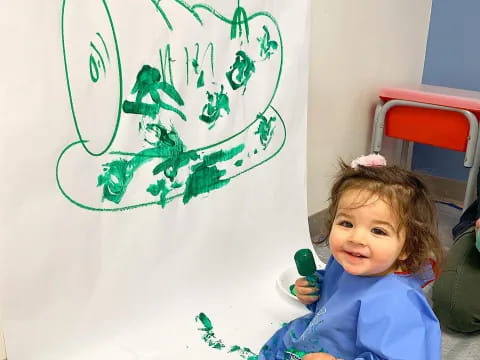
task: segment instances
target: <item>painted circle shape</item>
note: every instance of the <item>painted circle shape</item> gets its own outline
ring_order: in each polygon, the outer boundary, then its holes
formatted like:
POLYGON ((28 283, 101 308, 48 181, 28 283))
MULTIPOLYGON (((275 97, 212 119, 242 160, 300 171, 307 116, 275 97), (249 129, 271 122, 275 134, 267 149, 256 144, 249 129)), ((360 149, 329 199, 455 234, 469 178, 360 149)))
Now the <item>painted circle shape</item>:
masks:
POLYGON ((108 151, 116 137, 120 122, 122 98, 123 87, 122 82, 122 70, 118 45, 117 39, 113 22, 108 6, 105 0, 101 0, 102 6, 108 19, 108 26, 111 31, 111 35, 114 43, 115 57, 117 61, 116 65, 118 69, 118 77, 115 79, 118 81, 119 89, 118 100, 115 111, 116 113, 114 116, 115 119, 112 133, 106 145, 99 151, 93 152, 87 145, 89 139, 85 138, 80 130, 79 123, 78 110, 75 109, 74 97, 71 80, 71 70, 68 65, 65 37, 65 11, 67 0, 63 0, 62 7, 61 25, 62 47, 65 71, 70 107, 76 130, 78 137, 83 147, 87 153, 93 156, 99 156, 108 151))

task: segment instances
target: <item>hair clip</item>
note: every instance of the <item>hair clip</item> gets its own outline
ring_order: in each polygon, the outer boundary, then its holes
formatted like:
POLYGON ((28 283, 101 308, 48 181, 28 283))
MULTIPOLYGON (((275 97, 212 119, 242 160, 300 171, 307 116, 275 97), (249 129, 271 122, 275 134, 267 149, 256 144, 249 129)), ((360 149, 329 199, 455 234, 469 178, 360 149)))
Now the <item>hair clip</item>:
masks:
POLYGON ((377 167, 386 166, 387 164, 386 159, 381 155, 372 153, 372 154, 361 156, 355 159, 351 162, 351 166, 354 170, 358 168, 358 166, 371 167, 377 167))

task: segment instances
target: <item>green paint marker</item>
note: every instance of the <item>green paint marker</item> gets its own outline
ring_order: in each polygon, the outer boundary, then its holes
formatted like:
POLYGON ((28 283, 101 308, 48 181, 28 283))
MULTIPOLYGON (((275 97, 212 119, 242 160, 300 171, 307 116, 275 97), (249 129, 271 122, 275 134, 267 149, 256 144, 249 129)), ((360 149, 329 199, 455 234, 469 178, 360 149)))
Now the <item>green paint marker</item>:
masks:
POLYGON ((296 265, 298 273, 303 276, 310 276, 314 274, 316 270, 316 266, 313 255, 310 249, 300 249, 295 253, 294 258, 296 265))
MULTIPOLYGON (((315 275, 316 267, 315 261, 312 253, 310 249, 300 249, 295 253, 294 258, 296 264, 297 270, 299 274, 306 277, 309 282, 316 286, 318 281, 315 275)), ((316 296, 318 294, 311 294, 316 296)))

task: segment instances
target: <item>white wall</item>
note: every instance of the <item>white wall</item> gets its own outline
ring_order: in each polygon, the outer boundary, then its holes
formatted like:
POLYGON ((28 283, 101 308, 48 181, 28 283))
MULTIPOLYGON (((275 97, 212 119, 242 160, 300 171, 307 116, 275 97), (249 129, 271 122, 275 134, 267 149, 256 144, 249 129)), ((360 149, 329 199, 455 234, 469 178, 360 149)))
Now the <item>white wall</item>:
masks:
POLYGON ((2 331, 0 329, 0 359, 3 360, 7 358, 5 344, 2 331))
MULTIPOLYGON (((382 86, 395 86, 421 83, 432 0, 312 0, 312 22, 308 138, 308 211, 310 215, 325 208, 331 181, 336 169, 337 159, 341 157, 347 161, 369 151, 371 124, 377 91, 382 86)), ((384 143, 387 157, 395 155, 393 142, 384 143)))

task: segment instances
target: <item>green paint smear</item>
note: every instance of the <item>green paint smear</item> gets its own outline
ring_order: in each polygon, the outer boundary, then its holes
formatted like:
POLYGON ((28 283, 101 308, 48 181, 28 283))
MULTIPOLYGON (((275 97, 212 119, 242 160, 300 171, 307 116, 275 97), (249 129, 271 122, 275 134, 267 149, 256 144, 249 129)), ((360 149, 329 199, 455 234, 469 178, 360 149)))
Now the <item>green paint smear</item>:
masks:
MULTIPOLYGON (((180 167, 186 166, 190 161, 200 159, 196 151, 185 151, 185 146, 174 128, 170 131, 158 124, 148 124, 146 129, 156 136, 157 141, 149 144, 156 146, 155 147, 143 150, 136 154, 129 160, 121 158, 105 164, 103 164, 103 174, 98 176, 97 186, 103 186, 103 194, 102 201, 106 199, 119 205, 135 173, 142 165, 155 159, 161 158, 166 159, 154 168, 153 174, 156 175, 163 171, 165 176, 173 183, 180 167)), ((146 190, 153 195, 160 195, 160 205, 165 206, 167 202, 167 195, 170 190, 165 182, 160 181, 149 186, 146 190)))
POLYGON ((203 87, 205 85, 204 76, 204 72, 203 69, 200 73, 200 74, 197 80, 197 88, 203 87))
POLYGON ((245 92, 247 84, 252 75, 255 71, 255 67, 254 62, 243 50, 238 50, 235 55, 236 55, 234 63, 230 66, 230 70, 226 74, 227 79, 231 86, 234 91, 244 86, 243 94, 245 92))
POLYGON ((270 59, 274 52, 278 47, 278 42, 271 40, 270 39, 270 34, 266 25, 263 25, 262 29, 264 30, 264 34, 262 38, 257 38, 257 40, 260 44, 260 57, 261 57, 265 60, 270 59))
POLYGON ((232 353, 237 352, 240 356, 242 359, 251 360, 256 360, 258 359, 258 355, 257 355, 250 350, 249 348, 245 347, 243 347, 243 348, 237 345, 233 345, 235 346, 232 346, 228 352, 228 353, 232 353))
POLYGON ((289 286, 290 293, 295 296, 296 296, 295 284, 293 284, 289 286))
POLYGON ((200 321, 204 327, 197 329, 203 332, 202 339, 205 342, 211 347, 215 349, 220 350, 224 348, 225 346, 222 341, 222 340, 216 338, 216 337, 213 331, 213 327, 209 318, 204 313, 200 313, 195 319, 197 322, 200 321))
POLYGON ((234 40, 237 36, 238 31, 238 37, 241 37, 243 33, 243 27, 244 27, 246 39, 248 43, 249 39, 249 27, 247 14, 245 9, 239 5, 240 1, 238 1, 238 5, 234 13, 232 22, 231 23, 231 27, 230 38, 234 40))
POLYGON ((219 170, 215 164, 222 161, 230 160, 244 150, 245 144, 241 144, 228 151, 221 150, 204 156, 202 162, 199 163, 192 166, 192 172, 186 180, 186 186, 183 197, 183 203, 185 204, 189 202, 192 198, 204 193, 221 188, 229 183, 230 179, 220 179, 226 174, 226 170, 219 170))
MULTIPOLYGON (((201 323, 203 327, 197 329, 202 332, 202 340, 210 347, 217 350, 221 350, 226 348, 221 339, 217 339, 215 335, 213 330, 213 326, 211 321, 206 314, 202 312, 195 317, 195 321, 201 323)), ((241 359, 250 360, 258 360, 258 355, 254 353, 247 347, 242 347, 238 345, 234 345, 229 348, 228 353, 237 353, 241 359)))
POLYGON ((224 88, 222 84, 221 86, 220 92, 216 92, 213 94, 207 91, 207 99, 208 103, 204 105, 202 109, 202 113, 199 117, 200 120, 208 124, 210 124, 209 129, 211 129, 219 118, 222 117, 222 109, 225 114, 230 114, 229 100, 228 95, 223 92, 224 88))
POLYGON ((180 116, 183 120, 187 120, 185 115, 178 109, 164 102, 163 101, 159 93, 160 91, 179 105, 184 105, 184 102, 180 95, 177 91, 174 86, 162 79, 160 71, 156 68, 144 64, 137 75, 136 81, 130 94, 136 94, 135 102, 127 101, 129 100, 124 101, 122 108, 125 113, 140 114, 155 119, 159 113, 161 108, 174 112, 180 116), (142 102, 143 98, 148 95, 149 95, 154 104, 146 103, 142 102))
POLYGON ((233 164, 238 167, 242 166, 243 162, 243 160, 238 160, 233 164))
POLYGON ((260 120, 258 128, 254 134, 259 135, 259 139, 261 144, 263 148, 263 150, 266 150, 273 136, 274 132, 274 128, 272 125, 275 120, 276 122, 276 118, 272 116, 268 120, 263 114, 259 114, 256 118, 260 120))
POLYGON ((148 187, 147 190, 151 195, 156 196, 160 195, 160 200, 159 202, 163 209, 165 206, 169 201, 167 197, 168 193, 172 190, 167 185, 165 179, 160 179, 162 180, 158 180, 156 184, 153 184, 148 187))

